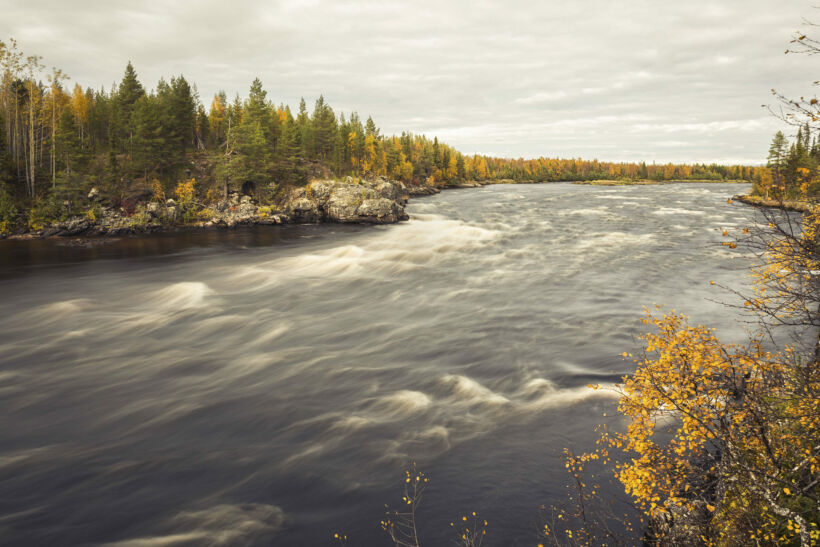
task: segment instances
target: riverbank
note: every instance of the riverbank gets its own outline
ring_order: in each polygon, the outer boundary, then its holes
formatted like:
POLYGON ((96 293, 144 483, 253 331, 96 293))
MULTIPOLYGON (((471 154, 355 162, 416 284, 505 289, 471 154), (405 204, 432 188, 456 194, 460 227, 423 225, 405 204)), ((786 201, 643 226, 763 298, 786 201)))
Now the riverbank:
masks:
POLYGON ((813 206, 810 202, 795 200, 781 200, 767 199, 760 196, 748 195, 736 195, 731 199, 753 206, 769 208, 776 208, 784 210, 804 213, 810 211, 813 206))
POLYGON ((232 193, 225 199, 211 205, 207 205, 171 199, 138 203, 130 213, 121 207, 117 208, 99 198, 99 193, 94 189, 88 194, 89 206, 87 211, 27 232, 6 235, 5 239, 16 240, 76 237, 90 238, 132 236, 167 232, 205 230, 217 228, 228 229, 240 226, 329 223, 388 224, 410 219, 405 210, 409 197, 436 194, 440 190, 429 187, 407 187, 402 183, 381 177, 371 180, 360 180, 349 177, 344 180, 315 180, 303 187, 293 187, 279 205, 262 205, 250 196, 232 193))
MULTIPOLYGON (((18 240, 52 238, 86 238, 136 236, 159 233, 233 228, 238 226, 337 223, 386 224, 400 222, 409 218, 404 209, 409 198, 439 194, 442 190, 473 189, 491 185, 520 184, 550 184, 508 179, 473 181, 448 186, 409 185, 383 177, 367 180, 348 177, 343 180, 315 180, 304 186, 291 188, 278 204, 268 205, 262 204, 250 196, 231 192, 226 199, 208 205, 171 199, 138 203, 131 212, 103 201, 95 188, 88 195, 88 208, 83 214, 71 216, 36 229, 9 234, 0 234, 0 239, 18 240)), ((706 182, 713 183, 717 181, 632 181, 597 180, 593 181, 571 181, 576 185, 611 186, 653 186, 662 184, 706 182)), ((803 210, 787 202, 784 208, 795 207, 789 210, 803 210)), ((758 205, 753 195, 747 203, 758 205)))

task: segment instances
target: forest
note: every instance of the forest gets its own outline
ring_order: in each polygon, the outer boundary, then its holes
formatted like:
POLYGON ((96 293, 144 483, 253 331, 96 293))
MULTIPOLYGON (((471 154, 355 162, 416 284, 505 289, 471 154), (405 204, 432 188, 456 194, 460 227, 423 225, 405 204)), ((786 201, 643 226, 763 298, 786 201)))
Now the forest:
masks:
POLYGON ((820 179, 817 174, 820 163, 820 147, 807 122, 806 123, 798 127, 795 139, 791 143, 781 130, 776 133, 770 145, 765 169, 759 169, 754 179, 753 193, 767 199, 804 200, 817 197, 820 193, 820 179))
POLYGON ((385 176, 412 185, 449 186, 471 181, 535 182, 607 180, 759 180, 758 168, 738 165, 617 163, 594 160, 548 158, 514 159, 464 154, 434 138, 408 132, 385 136, 370 116, 363 120, 358 113, 337 113, 321 95, 310 110, 304 98, 295 110, 282 103, 276 104, 258 78, 253 81, 245 98, 217 93, 206 108, 195 86, 182 75, 160 80, 153 89, 147 89, 129 61, 121 80, 109 90, 84 88, 59 69, 46 70, 39 56, 25 56, 14 39, 0 43, 0 198, 0 232, 19 231, 82 212, 88 205, 86 197, 91 188, 97 188, 109 202, 127 214, 140 202, 152 199, 158 188, 169 193, 182 181, 196 179, 196 201, 210 204, 232 192, 247 193, 263 204, 275 203, 288 188, 316 178, 385 176))

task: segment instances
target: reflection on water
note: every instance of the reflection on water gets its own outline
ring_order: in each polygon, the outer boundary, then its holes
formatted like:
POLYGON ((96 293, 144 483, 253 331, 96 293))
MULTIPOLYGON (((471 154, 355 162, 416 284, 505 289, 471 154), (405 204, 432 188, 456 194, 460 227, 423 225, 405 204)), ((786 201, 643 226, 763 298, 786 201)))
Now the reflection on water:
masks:
POLYGON ((723 228, 748 224, 749 210, 725 203, 737 185, 696 185, 608 188, 557 184, 532 186, 496 186, 447 193, 411 202, 412 221, 392 226, 296 226, 188 233, 98 242, 81 248, 64 241, 0 242, 0 405, 5 421, 0 438, 0 537, 11 543, 154 545, 327 545, 333 531, 345 532, 356 546, 383 541, 378 525, 385 504, 397 501, 403 467, 414 459, 432 480, 421 514, 427 544, 446 543, 450 520, 465 511, 478 511, 490 520, 489 538, 503 545, 531 545, 539 505, 556 503, 563 495, 562 447, 589 448, 594 426, 614 404, 608 393, 588 391, 589 382, 612 383, 631 368, 618 355, 634 349, 643 305, 660 302, 719 328, 718 333, 734 339, 742 333, 730 310, 708 299, 729 299, 708 281, 742 287, 749 258, 719 245, 723 228))

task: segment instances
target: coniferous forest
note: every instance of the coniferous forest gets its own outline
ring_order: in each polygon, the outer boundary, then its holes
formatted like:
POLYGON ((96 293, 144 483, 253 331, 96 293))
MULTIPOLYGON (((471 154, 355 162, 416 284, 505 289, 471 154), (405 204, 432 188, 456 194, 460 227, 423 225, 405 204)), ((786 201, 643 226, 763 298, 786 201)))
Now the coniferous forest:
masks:
POLYGON ((96 188, 115 206, 129 214, 138 203, 161 191, 170 195, 179 182, 196 179, 195 198, 201 203, 211 203, 233 191, 251 195, 261 203, 274 203, 287 189, 315 178, 384 176, 411 185, 447 186, 472 181, 540 182, 606 180, 759 180, 758 168, 746 166, 616 163, 594 160, 548 158, 514 159, 464 154, 434 137, 405 132, 389 136, 382 133, 372 118, 335 111, 321 95, 310 108, 304 98, 296 108, 277 102, 257 78, 251 83, 247 97, 228 97, 223 91, 208 99, 199 96, 195 85, 180 75, 160 80, 152 89, 140 80, 136 68, 129 62, 120 81, 111 90, 84 88, 57 69, 46 70, 39 56, 25 56, 14 40, 0 44, 0 125, 0 227, 4 233, 32 229, 83 211, 89 189, 96 188))

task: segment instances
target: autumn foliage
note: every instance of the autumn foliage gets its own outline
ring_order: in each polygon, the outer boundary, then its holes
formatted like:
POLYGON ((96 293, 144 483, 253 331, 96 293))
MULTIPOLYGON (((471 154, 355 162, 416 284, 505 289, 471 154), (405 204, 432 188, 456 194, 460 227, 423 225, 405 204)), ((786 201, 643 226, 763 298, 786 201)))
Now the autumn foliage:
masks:
MULTIPOLYGON (((636 370, 620 384, 618 410, 627 421, 624 431, 603 432, 596 452, 568 459, 568 467, 578 483, 584 464, 597 460, 609 465, 649 527, 648 541, 655 544, 744 545, 813 545, 820 542, 820 366, 816 326, 820 323, 820 244, 820 207, 799 219, 786 213, 766 213, 767 223, 755 230, 743 229, 736 246, 759 251, 759 265, 754 268, 756 292, 745 300, 743 307, 759 317, 762 328, 743 345, 725 344, 707 327, 689 324, 686 317, 676 314, 646 315, 643 321, 651 330, 642 336, 642 355, 635 359, 636 370), (777 327, 800 328, 790 345, 778 345, 777 327)), ((581 527, 561 529, 557 544, 598 544, 607 535, 581 527)))

